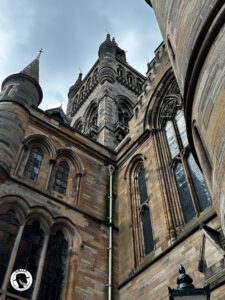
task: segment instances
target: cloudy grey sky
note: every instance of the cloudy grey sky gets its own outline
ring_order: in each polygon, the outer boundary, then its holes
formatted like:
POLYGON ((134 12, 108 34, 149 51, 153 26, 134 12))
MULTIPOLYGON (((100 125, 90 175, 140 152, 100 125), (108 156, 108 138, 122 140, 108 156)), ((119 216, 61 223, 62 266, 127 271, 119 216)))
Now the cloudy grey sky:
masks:
POLYGON ((46 109, 58 106, 62 103, 65 111, 66 106, 68 89, 74 82, 81 69, 84 76, 97 59, 98 47, 105 38, 107 32, 114 36, 120 47, 127 51, 127 59, 130 65, 145 75, 147 62, 154 58, 154 51, 162 40, 152 9, 142 0, 10 0, 0 0, 0 82, 9 75, 20 71, 36 57, 38 49, 42 47, 44 51, 41 58, 40 67, 40 84, 43 90, 44 98, 40 108, 46 109))

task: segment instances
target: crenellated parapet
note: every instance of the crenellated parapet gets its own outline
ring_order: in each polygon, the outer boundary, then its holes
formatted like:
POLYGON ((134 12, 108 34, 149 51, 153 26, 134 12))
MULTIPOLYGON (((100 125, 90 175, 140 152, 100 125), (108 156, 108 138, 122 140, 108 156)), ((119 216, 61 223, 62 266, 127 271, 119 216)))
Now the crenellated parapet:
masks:
POLYGON ((169 59, 167 51, 164 43, 161 43, 157 49, 155 51, 155 56, 152 60, 152 61, 147 64, 147 77, 149 81, 150 82, 154 81, 154 79, 158 74, 160 71, 161 65, 167 61, 169 61, 169 59))

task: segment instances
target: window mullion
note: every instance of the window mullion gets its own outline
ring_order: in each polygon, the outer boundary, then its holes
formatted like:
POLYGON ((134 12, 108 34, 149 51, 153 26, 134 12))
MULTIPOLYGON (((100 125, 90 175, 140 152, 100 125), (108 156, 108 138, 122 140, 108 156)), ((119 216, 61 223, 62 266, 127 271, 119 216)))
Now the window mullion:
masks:
POLYGON ((32 299, 32 300, 36 300, 38 295, 39 290, 41 282, 42 275, 44 267, 45 260, 46 256, 48 243, 50 235, 46 233, 43 245, 39 262, 38 270, 37 271, 37 275, 33 292, 32 299))
POLYGON ((19 229, 15 242, 13 248, 11 256, 8 264, 8 268, 6 273, 5 276, 2 287, 3 290, 7 290, 8 285, 9 283, 10 277, 13 271, 14 264, 16 259, 16 257, 20 243, 22 235, 24 230, 25 224, 22 224, 19 229))
POLYGON ((198 203, 197 198, 192 181, 189 170, 186 160, 186 156, 184 153, 181 157, 183 167, 186 179, 187 184, 190 192, 193 204, 195 210, 197 215, 201 214, 200 213, 200 208, 198 203))
POLYGON ((173 117, 172 121, 176 136, 176 140, 177 140, 180 152, 181 152, 184 147, 183 146, 183 145, 180 135, 175 119, 173 117))

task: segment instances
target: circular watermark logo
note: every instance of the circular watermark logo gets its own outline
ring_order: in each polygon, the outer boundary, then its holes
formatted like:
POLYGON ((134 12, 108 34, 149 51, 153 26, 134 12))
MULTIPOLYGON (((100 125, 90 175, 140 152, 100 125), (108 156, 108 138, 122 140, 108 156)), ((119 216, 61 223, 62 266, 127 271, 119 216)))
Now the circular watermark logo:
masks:
POLYGON ((24 269, 19 269, 15 271, 14 271, 11 276, 10 281, 11 284, 14 289, 18 291, 25 291, 29 289, 31 287, 33 279, 32 280, 32 276, 29 271, 28 271, 24 269))

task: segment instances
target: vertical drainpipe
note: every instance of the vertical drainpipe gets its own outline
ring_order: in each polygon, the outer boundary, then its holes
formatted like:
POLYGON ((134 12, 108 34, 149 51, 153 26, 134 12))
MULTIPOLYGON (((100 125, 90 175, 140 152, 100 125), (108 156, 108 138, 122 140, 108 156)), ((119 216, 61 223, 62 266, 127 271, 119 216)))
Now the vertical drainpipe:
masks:
POLYGON ((113 173, 115 169, 112 165, 109 165, 108 170, 109 170, 110 184, 109 206, 109 218, 108 216, 109 224, 109 235, 108 254, 108 285, 107 283, 108 289, 108 300, 111 300, 112 298, 112 224, 112 210, 113 192, 113 173))

